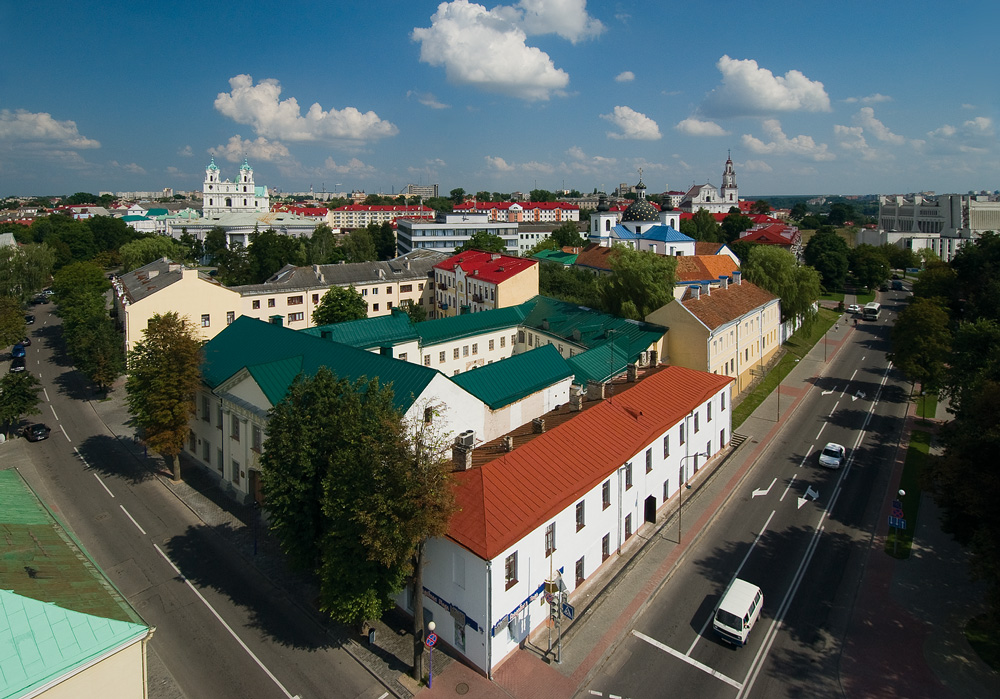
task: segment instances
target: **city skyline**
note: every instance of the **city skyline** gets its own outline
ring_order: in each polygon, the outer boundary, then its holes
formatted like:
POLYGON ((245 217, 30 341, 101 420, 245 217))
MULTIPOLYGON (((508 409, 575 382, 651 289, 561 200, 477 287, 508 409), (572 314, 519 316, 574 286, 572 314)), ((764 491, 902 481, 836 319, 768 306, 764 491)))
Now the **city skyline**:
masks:
POLYGON ((501 192, 568 189, 612 191, 620 182, 636 184, 639 167, 650 193, 720 180, 727 153, 732 153, 741 194, 850 194, 997 189, 1000 150, 996 134, 997 91, 980 54, 990 43, 995 7, 977 0, 954 9, 983 21, 948 21, 948 11, 931 2, 840 3, 808 9, 783 0, 761 7, 723 1, 701 9, 679 3, 618 2, 611 6, 576 0, 525 0, 496 5, 457 0, 385 6, 245 3, 227 10, 184 1, 169 6, 110 6, 83 0, 29 27, 9 3, 0 13, 9 54, 31 58, 0 75, 0 196, 131 190, 201 190, 206 165, 214 155, 224 178, 234 179, 245 156, 254 168, 256 182, 281 191, 397 193, 409 183, 501 192))

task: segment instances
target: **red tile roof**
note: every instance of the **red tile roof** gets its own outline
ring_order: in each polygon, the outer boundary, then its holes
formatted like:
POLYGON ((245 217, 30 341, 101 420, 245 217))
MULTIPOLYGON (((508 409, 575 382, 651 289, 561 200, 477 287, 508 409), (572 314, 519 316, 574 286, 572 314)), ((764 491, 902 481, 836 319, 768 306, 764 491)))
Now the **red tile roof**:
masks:
POLYGON ((678 283, 708 280, 717 280, 721 276, 731 277, 733 272, 740 269, 739 265, 728 255, 695 255, 677 257, 676 279, 678 283))
POLYGON ((271 211, 276 212, 284 212, 291 213, 302 216, 325 217, 328 213, 328 209, 324 207, 309 207, 284 204, 276 204, 271 207, 271 211))
POLYGON ((509 210, 512 206, 517 205, 521 207, 525 210, 537 209, 550 210, 558 209, 567 210, 579 210, 579 206, 565 202, 478 202, 470 200, 454 206, 454 210, 459 211, 485 211, 490 209, 509 210))
POLYGON ((694 300, 689 290, 681 303, 696 317, 710 329, 714 329, 724 324, 735 320, 755 309, 778 299, 775 295, 743 279, 741 284, 729 283, 727 290, 720 287, 711 288, 710 293, 701 293, 699 300, 694 300))
POLYGON ((731 382, 731 378, 670 365, 651 375, 627 390, 579 414, 513 451, 471 470, 456 474, 456 500, 459 509, 450 521, 448 537, 485 560, 491 560, 578 500, 673 425, 731 382))
POLYGON ((446 271, 454 271, 458 266, 468 275, 476 277, 475 279, 496 284, 507 280, 533 266, 538 264, 537 260, 480 251, 466 251, 452 256, 434 266, 434 268, 446 271))
POLYGON ((713 255, 724 254, 719 251, 726 245, 723 243, 708 242, 700 241, 695 241, 695 255, 713 255))
POLYGON ((354 204, 339 207, 333 210, 338 212, 365 211, 387 211, 411 214, 418 213, 426 213, 431 214, 435 211, 428 207, 420 205, 372 205, 354 204))

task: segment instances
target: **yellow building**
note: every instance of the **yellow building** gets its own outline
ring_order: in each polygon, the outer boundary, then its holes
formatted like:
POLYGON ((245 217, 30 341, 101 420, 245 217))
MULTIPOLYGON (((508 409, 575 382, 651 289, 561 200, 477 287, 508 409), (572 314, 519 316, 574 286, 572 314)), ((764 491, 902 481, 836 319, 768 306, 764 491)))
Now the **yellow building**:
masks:
POLYGON ((435 317, 439 318, 518 305, 538 295, 538 260, 480 251, 467 251, 452 256, 434 266, 436 313, 435 317))
POLYGON ((761 367, 769 361, 780 345, 780 299, 766 290, 742 279, 739 270, 732 272, 732 282, 726 277, 718 287, 707 284, 692 284, 681 299, 671 302, 648 315, 646 321, 669 327, 667 335, 667 363, 736 378, 734 390, 738 393, 745 389, 753 379, 752 369, 761 367))

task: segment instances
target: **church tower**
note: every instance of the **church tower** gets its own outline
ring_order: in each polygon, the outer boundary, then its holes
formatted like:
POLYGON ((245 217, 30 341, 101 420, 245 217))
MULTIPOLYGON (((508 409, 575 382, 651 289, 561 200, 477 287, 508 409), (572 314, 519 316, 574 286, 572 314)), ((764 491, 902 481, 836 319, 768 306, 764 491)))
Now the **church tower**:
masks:
POLYGON ((603 247, 611 247, 611 242, 612 230, 618 223, 616 214, 611 211, 606 196, 602 193, 599 198, 599 202, 595 213, 591 214, 591 225, 588 240, 592 243, 597 243, 603 247))
POLYGON ((732 206, 738 206, 739 199, 738 194, 738 187, 735 178, 735 174, 733 162, 730 153, 727 158, 723 175, 721 189, 720 193, 725 204, 732 206))
POLYGON ((245 156, 239 171, 239 176, 236 181, 222 180, 219 167, 215 164, 214 155, 206 169, 206 176, 203 187, 203 215, 215 217, 230 214, 266 213, 269 209, 269 195, 266 187, 255 186, 253 170, 245 156))

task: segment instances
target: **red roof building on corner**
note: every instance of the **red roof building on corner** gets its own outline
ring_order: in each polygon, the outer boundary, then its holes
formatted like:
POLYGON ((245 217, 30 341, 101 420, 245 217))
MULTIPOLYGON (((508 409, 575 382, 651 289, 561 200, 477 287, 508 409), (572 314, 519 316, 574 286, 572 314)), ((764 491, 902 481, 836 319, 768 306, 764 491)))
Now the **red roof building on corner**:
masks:
POLYGON ((475 312, 516 305, 524 302, 538 294, 538 260, 516 257, 496 253, 473 250, 455 254, 434 266, 436 318, 448 317, 465 312, 475 312))

